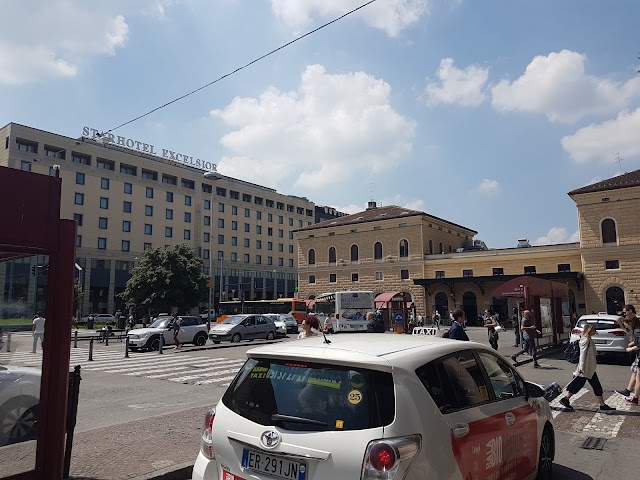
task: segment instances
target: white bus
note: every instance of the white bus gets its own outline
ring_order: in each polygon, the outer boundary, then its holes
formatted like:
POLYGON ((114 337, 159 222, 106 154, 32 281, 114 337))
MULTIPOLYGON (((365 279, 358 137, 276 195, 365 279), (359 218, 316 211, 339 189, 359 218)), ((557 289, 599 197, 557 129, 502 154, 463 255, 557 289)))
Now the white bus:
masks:
POLYGON ((318 317, 322 329, 325 318, 329 314, 333 314, 332 322, 332 326, 335 332, 348 332, 367 331, 367 324, 366 317, 367 313, 375 311, 374 300, 376 295, 371 291, 340 291, 342 292, 327 293, 317 296, 314 308, 314 312, 318 317))

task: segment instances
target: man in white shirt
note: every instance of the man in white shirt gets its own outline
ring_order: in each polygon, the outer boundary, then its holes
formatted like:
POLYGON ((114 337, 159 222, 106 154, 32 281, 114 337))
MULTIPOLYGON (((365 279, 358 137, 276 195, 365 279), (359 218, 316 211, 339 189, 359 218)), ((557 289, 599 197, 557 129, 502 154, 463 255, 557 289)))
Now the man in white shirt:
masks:
POLYGON ((43 341, 45 329, 45 319, 39 311, 33 321, 32 328, 33 342, 32 353, 36 353, 38 339, 40 340, 41 348, 43 350, 43 341))

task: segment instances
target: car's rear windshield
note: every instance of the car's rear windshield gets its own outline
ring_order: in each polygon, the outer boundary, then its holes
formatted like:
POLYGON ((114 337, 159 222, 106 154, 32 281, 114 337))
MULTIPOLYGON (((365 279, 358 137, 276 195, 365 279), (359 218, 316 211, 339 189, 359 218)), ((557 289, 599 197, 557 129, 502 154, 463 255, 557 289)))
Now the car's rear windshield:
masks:
POLYGON ((296 361, 265 359, 249 359, 245 364, 222 398, 223 403, 237 414, 249 420, 265 426, 273 425, 290 430, 303 431, 337 431, 366 429, 389 425, 395 416, 395 395, 391 373, 359 368, 296 361))
POLYGON ((617 329, 622 328, 620 324, 615 320, 595 319, 583 319, 579 320, 577 326, 583 328, 587 324, 592 324, 597 331, 602 330, 606 330, 617 329))

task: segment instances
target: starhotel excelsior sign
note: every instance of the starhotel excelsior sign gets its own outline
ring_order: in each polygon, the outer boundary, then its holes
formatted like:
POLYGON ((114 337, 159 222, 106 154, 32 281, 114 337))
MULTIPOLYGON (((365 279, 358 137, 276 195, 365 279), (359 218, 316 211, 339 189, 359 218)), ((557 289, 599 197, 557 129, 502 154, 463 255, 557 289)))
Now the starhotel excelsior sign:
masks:
POLYGON ((89 137, 96 140, 116 145, 163 158, 197 168, 209 171, 217 171, 217 167, 215 163, 199 159, 185 154, 162 148, 161 152, 157 152, 154 145, 127 138, 109 133, 102 134, 99 130, 84 126, 82 133, 82 137, 89 137))

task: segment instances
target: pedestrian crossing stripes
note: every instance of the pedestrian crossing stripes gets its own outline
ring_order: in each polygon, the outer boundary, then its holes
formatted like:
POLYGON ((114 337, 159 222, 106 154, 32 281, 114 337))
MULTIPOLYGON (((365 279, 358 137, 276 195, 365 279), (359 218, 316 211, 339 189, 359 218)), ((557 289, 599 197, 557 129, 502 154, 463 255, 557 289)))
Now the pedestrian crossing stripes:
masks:
MULTIPOLYGON (((80 365, 83 372, 100 372, 105 373, 164 380, 177 383, 207 385, 227 386, 244 363, 244 359, 212 358, 189 355, 182 352, 176 355, 169 353, 161 355, 151 353, 145 354, 133 354, 128 358, 124 358, 124 354, 120 351, 93 350, 93 361, 88 360, 89 352, 87 348, 72 348, 70 366, 80 365)), ((23 366, 40 367, 42 360, 42 353, 20 352, 0 352, 0 365, 7 364, 23 366)))

